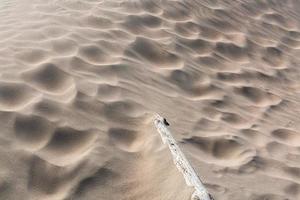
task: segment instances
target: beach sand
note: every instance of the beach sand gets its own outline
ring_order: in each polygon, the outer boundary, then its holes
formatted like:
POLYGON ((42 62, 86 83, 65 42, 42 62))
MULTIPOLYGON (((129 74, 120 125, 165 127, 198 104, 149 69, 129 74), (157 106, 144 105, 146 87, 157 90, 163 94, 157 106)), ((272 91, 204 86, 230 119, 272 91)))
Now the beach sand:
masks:
POLYGON ((182 1, 146 0, 1 0, 0 6, 0 200, 189 200, 194 188, 187 187, 181 173, 176 169, 167 146, 163 144, 153 124, 153 117, 157 112, 168 120, 171 131, 208 190, 216 200, 295 200, 300 199, 300 46, 300 0, 263 0, 259 1, 245 0, 188 0, 182 1))

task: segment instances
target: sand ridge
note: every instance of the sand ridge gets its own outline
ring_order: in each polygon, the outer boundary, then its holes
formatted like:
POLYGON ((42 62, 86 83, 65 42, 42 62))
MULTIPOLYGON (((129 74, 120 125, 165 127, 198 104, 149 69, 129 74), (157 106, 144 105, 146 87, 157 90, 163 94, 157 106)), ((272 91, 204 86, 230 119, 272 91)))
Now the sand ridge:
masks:
POLYGON ((300 90, 299 49, 300 45, 299 2, 295 0, 230 1, 224 0, 179 1, 175 0, 54 0, 50 1, 36 0, 5 0, 0 3, 0 180, 0 199, 11 200, 79 200, 83 199, 94 200, 176 200, 189 199, 192 192, 191 188, 186 187, 184 180, 173 164, 167 148, 162 144, 153 124, 154 113, 158 113, 168 119, 172 133, 208 189, 215 199, 230 200, 286 200, 300 199, 300 128, 299 114, 300 90))

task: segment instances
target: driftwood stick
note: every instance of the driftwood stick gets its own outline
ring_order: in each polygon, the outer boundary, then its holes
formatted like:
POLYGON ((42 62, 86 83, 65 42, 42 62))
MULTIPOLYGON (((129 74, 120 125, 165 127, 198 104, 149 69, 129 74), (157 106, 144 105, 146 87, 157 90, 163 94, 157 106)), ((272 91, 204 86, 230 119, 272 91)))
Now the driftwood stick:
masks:
POLYGON ((170 150, 173 157, 174 163, 177 167, 178 169, 183 175, 188 186, 194 187, 195 191, 192 195, 191 199, 196 200, 214 200, 211 196, 207 191, 200 179, 197 175, 194 170, 177 144, 171 133, 167 128, 168 124, 169 125, 165 118, 164 118, 159 115, 158 114, 155 118, 154 123, 161 137, 164 144, 167 144, 170 150))

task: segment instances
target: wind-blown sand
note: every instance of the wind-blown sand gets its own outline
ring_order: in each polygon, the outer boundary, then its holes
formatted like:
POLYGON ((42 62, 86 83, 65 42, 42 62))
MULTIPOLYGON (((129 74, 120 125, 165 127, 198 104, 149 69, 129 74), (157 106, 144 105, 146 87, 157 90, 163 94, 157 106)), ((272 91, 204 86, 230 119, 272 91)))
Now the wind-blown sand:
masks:
POLYGON ((182 176, 175 167, 167 147, 163 144, 153 124, 154 113, 158 113, 167 118, 171 125, 170 129, 182 149, 209 190, 216 200, 300 200, 300 56, 300 1, 294 0, 242 1, 222 0, 187 0, 183 1, 149 0, 2 0, 0 6, 0 194, 0 200, 188 200, 194 189, 187 187, 182 176))

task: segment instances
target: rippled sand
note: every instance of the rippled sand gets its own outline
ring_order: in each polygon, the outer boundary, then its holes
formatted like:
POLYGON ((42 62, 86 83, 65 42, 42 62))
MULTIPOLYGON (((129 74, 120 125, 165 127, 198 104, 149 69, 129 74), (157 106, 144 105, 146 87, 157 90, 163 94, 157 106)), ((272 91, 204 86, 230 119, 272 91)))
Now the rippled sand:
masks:
POLYGON ((171 125, 170 129, 215 200, 296 200, 300 198, 300 70, 299 66, 300 32, 300 1, 294 0, 237 1, 227 0, 187 0, 183 1, 151 0, 1 0, 0 8, 0 200, 188 200, 194 189, 187 187, 181 174, 177 171, 167 148, 163 144, 153 125, 153 114, 159 113, 167 118, 171 125))

